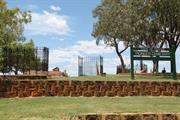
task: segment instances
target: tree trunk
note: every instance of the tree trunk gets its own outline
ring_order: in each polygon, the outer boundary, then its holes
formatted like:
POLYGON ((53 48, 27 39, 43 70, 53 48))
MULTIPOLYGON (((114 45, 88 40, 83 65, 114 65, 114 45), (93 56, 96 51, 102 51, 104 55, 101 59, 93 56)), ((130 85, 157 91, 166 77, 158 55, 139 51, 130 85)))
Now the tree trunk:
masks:
POLYGON ((19 69, 15 68, 14 73, 16 75, 18 75, 18 70, 19 69))
POLYGON ((118 55, 121 63, 122 73, 125 73, 125 67, 124 60, 121 54, 118 55))
POLYGON ((19 74, 18 73, 18 71, 14 71, 15 75, 19 74))
POLYGON ((117 43, 116 38, 112 39, 114 40, 114 46, 117 54, 119 58, 121 63, 122 73, 125 73, 125 67, 124 60, 122 56, 122 54, 128 47, 128 46, 123 49, 124 50, 119 51, 118 41, 117 43))

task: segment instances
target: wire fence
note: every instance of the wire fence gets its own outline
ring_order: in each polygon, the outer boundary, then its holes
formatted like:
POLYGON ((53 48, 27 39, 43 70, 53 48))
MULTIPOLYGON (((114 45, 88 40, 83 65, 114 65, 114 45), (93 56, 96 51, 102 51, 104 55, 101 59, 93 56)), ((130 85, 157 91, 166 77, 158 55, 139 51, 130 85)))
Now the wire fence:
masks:
POLYGON ((103 73, 103 58, 102 56, 98 56, 90 57, 92 56, 84 57, 78 56, 78 75, 81 76, 90 76, 99 75, 103 73))
POLYGON ((4 75, 17 75, 21 74, 29 75, 46 74, 48 73, 49 52, 49 48, 44 47, 42 48, 21 48, 15 47, 17 48, 11 48, 5 47, 0 49, 0 73, 4 75))

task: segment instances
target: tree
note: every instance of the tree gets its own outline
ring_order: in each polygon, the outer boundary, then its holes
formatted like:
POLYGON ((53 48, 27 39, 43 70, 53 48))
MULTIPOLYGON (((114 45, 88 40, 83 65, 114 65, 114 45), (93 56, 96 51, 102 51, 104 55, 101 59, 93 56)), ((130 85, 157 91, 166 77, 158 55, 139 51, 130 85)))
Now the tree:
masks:
POLYGON ((96 43, 99 44, 101 40, 102 41, 108 46, 115 48, 115 50, 120 60, 122 68, 122 71, 125 72, 125 66, 122 54, 129 46, 129 38, 128 34, 130 25, 126 23, 129 19, 127 15, 127 7, 126 2, 125 2, 122 0, 103 0, 101 4, 97 6, 93 12, 93 15, 95 19, 96 17, 96 22, 94 26, 94 31, 93 29, 92 36, 94 36, 96 39, 96 43), (120 42, 124 40, 124 44, 125 48, 119 48, 120 42))
MULTIPOLYGON (((165 0, 162 0, 155 2, 155 10, 157 13, 157 21, 159 24, 161 29, 160 34, 161 32, 160 36, 162 40, 167 42, 168 43, 168 47, 175 50, 175 53, 180 43, 180 1, 178 0, 170 0, 172 1, 165 0)), ((173 70, 172 65, 171 67, 171 73, 173 70)))
MULTIPOLYGON (((97 43, 102 40, 107 45, 115 48, 116 52, 120 59, 122 65, 124 68, 124 62, 122 57, 122 53, 127 49, 130 44, 137 46, 142 46, 152 48, 160 48, 167 47, 176 51, 180 43, 180 1, 178 0, 122 0, 102 0, 102 3, 98 6, 96 8, 93 12, 96 21, 92 35, 97 39, 97 43), (119 45, 118 47, 120 41, 123 41, 125 45, 125 49, 119 52, 119 45)), ((158 72, 158 65, 159 61, 153 60, 154 66, 153 72, 158 72)))
MULTIPOLYGON (((134 44, 137 46, 142 46, 150 48, 162 48, 164 44, 164 41, 160 40, 158 35, 160 29, 158 24, 156 21, 156 15, 154 11, 154 6, 152 1, 138 0, 134 1, 132 0, 128 0, 128 8, 131 27, 131 34, 132 38, 131 39, 133 44, 134 44)), ((158 72, 158 61, 154 60, 153 61, 153 72, 158 72)))
POLYGON ((23 37, 24 25, 30 22, 31 20, 30 12, 23 12, 18 8, 12 9, 8 9, 4 0, 0 0, 0 47, 8 46, 11 42, 15 41, 20 42, 24 42, 26 39, 24 35, 23 37))
POLYGON ((17 67, 17 63, 22 63, 22 54, 20 50, 21 49, 26 49, 30 47, 31 49, 34 48, 34 45, 32 41, 28 42, 26 42, 26 38, 23 34, 24 28, 24 24, 31 22, 31 17, 30 12, 24 12, 22 11, 18 8, 12 9, 8 9, 4 0, 0 0, 0 71, 4 73, 14 71, 16 75, 20 69, 21 71, 22 69, 22 67, 17 67), (9 63, 8 65, 6 64, 9 63))
MULTIPOLYGON (((144 0, 129 0, 128 2, 130 14, 129 14, 131 17, 133 22, 132 24, 132 28, 139 34, 135 34, 133 38, 138 38, 138 39, 141 43, 139 44, 143 45, 142 44, 146 46, 146 47, 157 48, 167 47, 171 49, 177 49, 180 43, 180 37, 179 39, 180 33, 180 1, 178 0, 170 0, 172 1, 166 0, 148 0, 150 1, 144 0), (136 24, 139 23, 141 24, 136 24)), ((154 71, 158 72, 158 61, 153 61, 154 65, 155 66, 154 71)), ((172 67, 171 70, 172 72, 172 67)))
POLYGON ((35 68, 35 61, 37 60, 36 57, 36 51, 33 41, 29 41, 31 42, 24 43, 24 44, 16 42, 12 43, 4 50, 7 50, 3 53, 5 53, 5 57, 9 57, 6 59, 5 58, 4 64, 8 64, 6 66, 8 69, 7 73, 8 72, 14 72, 15 75, 19 74, 17 73, 19 72, 23 73, 27 71, 28 70, 34 70, 35 68))
POLYGON ((178 0, 170 0, 172 1, 164 0, 159 0, 161 1, 157 1, 153 4, 155 5, 155 9, 157 16, 156 15, 157 22, 158 22, 161 29, 160 33, 162 38, 160 39, 167 41, 169 46, 169 48, 173 48, 177 49, 180 43, 180 1, 178 0))

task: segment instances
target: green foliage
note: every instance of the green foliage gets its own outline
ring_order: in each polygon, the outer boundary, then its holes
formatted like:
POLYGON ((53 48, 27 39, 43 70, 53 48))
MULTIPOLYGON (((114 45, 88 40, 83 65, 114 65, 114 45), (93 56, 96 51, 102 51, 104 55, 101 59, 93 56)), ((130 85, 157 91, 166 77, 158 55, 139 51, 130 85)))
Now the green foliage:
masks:
POLYGON ((24 24, 25 24, 29 23, 31 20, 30 12, 23 12, 18 8, 12 9, 8 9, 4 0, 0 0, 0 47, 4 46, 8 46, 11 43, 15 41, 22 42, 26 40, 27 39, 23 36, 24 24))
POLYGON ((16 74, 19 72, 25 72, 28 70, 33 70, 36 68, 34 67, 40 66, 40 59, 37 59, 35 60, 36 55, 35 48, 33 41, 31 39, 28 43, 26 39, 26 38, 23 34, 24 29, 24 25, 30 22, 31 22, 31 16, 29 10, 28 12, 24 12, 19 9, 20 8, 9 9, 7 8, 6 3, 4 0, 0 0, 0 71, 4 73, 13 72, 16 74))
POLYGON ((129 16, 131 17, 132 23, 132 37, 136 39, 132 42, 135 42, 139 44, 142 44, 148 47, 162 47, 165 43, 169 45, 171 49, 173 45, 176 49, 179 45, 180 39, 179 40, 180 22, 180 1, 178 0, 171 0, 173 1, 165 0, 160 0, 156 1, 148 0, 150 1, 142 0, 135 0, 137 1, 132 0, 128 0, 129 12, 129 16))
POLYGON ((157 33, 159 28, 158 28, 157 24, 154 20, 154 15, 151 13, 152 9, 153 9, 151 4, 149 4, 149 1, 139 0, 136 1, 130 0, 128 2, 128 14, 130 21, 131 27, 130 32, 131 38, 131 42, 136 45, 140 45, 151 46, 151 47, 155 45, 155 44, 159 42, 157 38, 156 37, 156 33, 157 33))
POLYGON ((28 70, 36 70, 34 69, 38 66, 40 66, 40 60, 38 59, 36 59, 36 50, 33 41, 29 41, 31 42, 24 43, 24 44, 16 42, 12 42, 8 47, 4 47, 2 48, 0 53, 1 55, 1 61, 0 61, 2 66, 0 67, 0 71, 4 73, 13 72, 16 74, 18 74, 18 72, 22 72, 23 73, 27 71, 28 70))
POLYGON ((92 35, 97 39, 97 43, 102 40, 108 45, 115 46, 113 38, 117 40, 117 42, 124 41, 125 45, 132 43, 136 45, 143 45, 149 47, 162 47, 165 43, 169 45, 169 48, 173 46, 177 48, 179 46, 180 42, 180 1, 178 0, 141 0, 102 0, 101 4, 93 11, 93 14, 96 19, 96 21, 92 35))
POLYGON ((114 47, 119 58, 121 63, 123 73, 124 71, 125 73, 125 66, 124 61, 122 55, 123 52, 128 48, 129 44, 129 38, 128 34, 130 26, 128 25, 131 25, 126 23, 129 23, 129 19, 127 15, 127 2, 126 2, 122 0, 102 0, 102 3, 98 6, 96 8, 93 12, 94 17, 96 18, 96 22, 94 26, 94 31, 93 29, 92 36, 94 36, 96 39, 96 43, 99 44, 102 40, 107 46, 114 47), (119 49, 119 45, 120 41, 124 41, 125 48, 123 49, 119 49))
POLYGON ((162 39, 168 41, 169 46, 170 48, 174 47, 176 48, 176 50, 180 43, 180 12, 180 1, 178 0, 170 0, 172 1, 165 0, 161 0, 161 1, 156 3, 155 9, 157 12, 157 20, 160 25, 162 34, 162 39))
MULTIPOLYGON (((97 6, 93 12, 95 19, 95 25, 92 34, 96 39, 98 45, 101 40, 108 46, 115 48, 116 52, 120 59, 122 68, 125 69, 124 61, 121 54, 125 51, 130 44, 138 46, 143 46, 151 48, 158 48, 167 47, 172 48, 176 50, 180 43, 180 0, 102 0, 101 4, 97 6), (124 42, 125 49, 120 51, 119 46, 120 41, 124 42)), ((154 66, 158 66, 158 61, 153 61, 154 66)), ((157 68, 159 67, 154 67, 157 68)))
POLYGON ((94 30, 93 30, 92 34, 96 39, 97 37, 97 45, 102 39, 107 46, 115 47, 116 46, 114 40, 115 38, 117 43, 121 42, 119 41, 124 41, 128 40, 128 35, 127 35, 130 26, 127 23, 129 19, 127 15, 127 7, 126 2, 125 2, 122 0, 103 0, 101 4, 102 5, 97 6, 95 10, 94 9, 93 14, 97 21, 94 26, 94 30))

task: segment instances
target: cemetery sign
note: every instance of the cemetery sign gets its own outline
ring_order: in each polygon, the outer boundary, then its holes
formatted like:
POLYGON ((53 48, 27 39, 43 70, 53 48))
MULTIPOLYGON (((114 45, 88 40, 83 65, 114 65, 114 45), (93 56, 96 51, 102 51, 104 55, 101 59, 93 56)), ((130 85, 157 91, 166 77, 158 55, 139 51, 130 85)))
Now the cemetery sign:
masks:
POLYGON ((133 47, 133 46, 132 44, 130 49, 131 59, 131 79, 134 79, 134 60, 149 60, 164 61, 169 61, 171 62, 171 66, 173 74, 173 79, 177 79, 176 76, 176 66, 175 55, 175 51, 174 49, 164 48, 147 48, 133 47))

